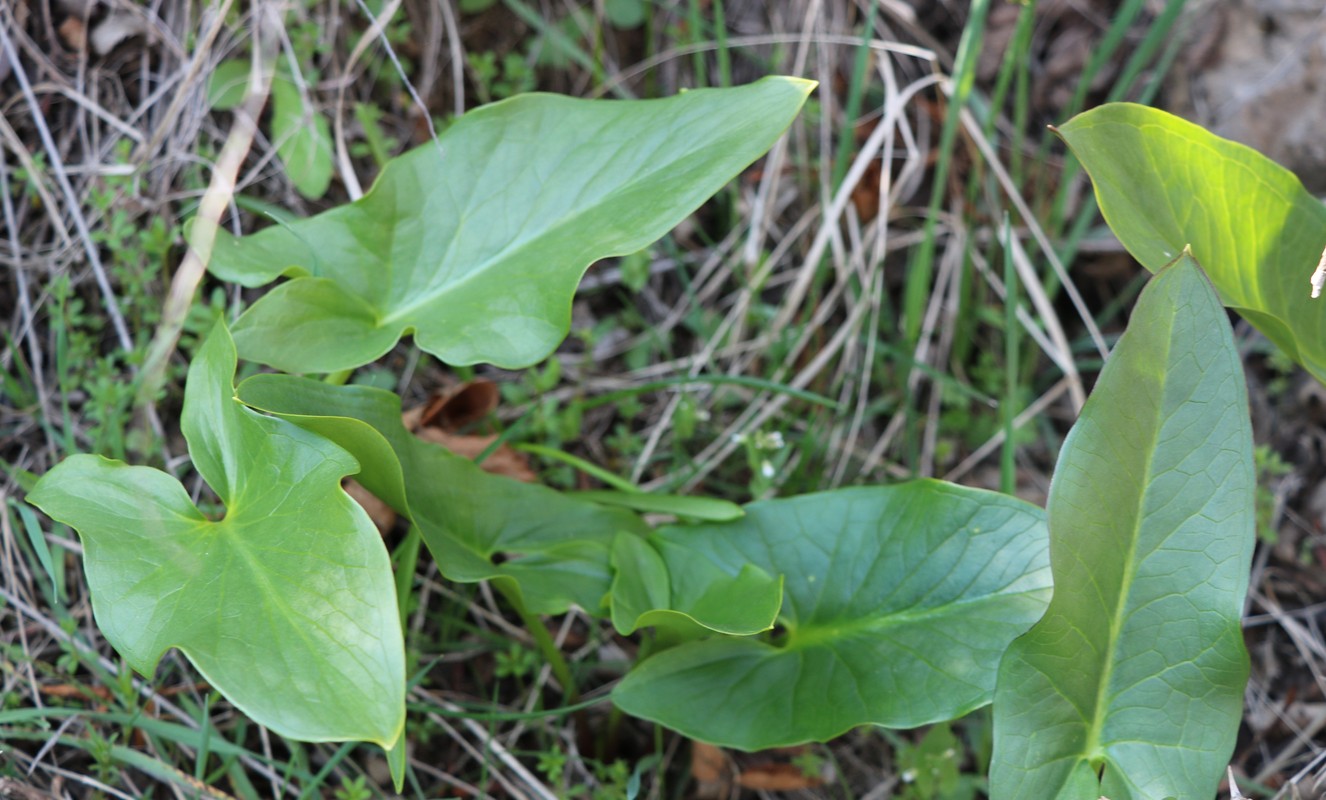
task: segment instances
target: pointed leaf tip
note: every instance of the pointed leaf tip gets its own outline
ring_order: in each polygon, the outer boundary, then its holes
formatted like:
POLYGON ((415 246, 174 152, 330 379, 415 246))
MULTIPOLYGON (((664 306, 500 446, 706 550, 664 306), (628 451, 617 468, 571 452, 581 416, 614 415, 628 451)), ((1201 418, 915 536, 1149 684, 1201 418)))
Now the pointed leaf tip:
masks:
POLYGON ((386 353, 402 335, 412 332, 419 347, 454 365, 486 361, 505 367, 525 367, 545 357, 568 333, 572 293, 590 264, 600 258, 636 252, 663 235, 769 148, 792 121, 815 84, 798 78, 770 78, 732 89, 700 89, 657 101, 592 101, 545 94, 522 95, 461 116, 440 138, 389 162, 371 190, 360 200, 313 217, 237 239, 220 230, 209 269, 220 278, 253 287, 287 274, 294 278, 258 301, 237 321, 234 334, 244 356, 292 372, 330 372, 363 365, 386 353))
POLYGON ((1055 595, 1043 619, 1010 647, 1001 662, 994 703, 995 750, 991 770, 991 800, 1030 798, 1144 800, 1160 797, 1211 797, 1234 747, 1248 667, 1239 624, 1254 539, 1252 441, 1244 378, 1229 322, 1211 286, 1191 257, 1185 254, 1153 277, 1063 448, 1052 480, 1048 511, 1055 595))

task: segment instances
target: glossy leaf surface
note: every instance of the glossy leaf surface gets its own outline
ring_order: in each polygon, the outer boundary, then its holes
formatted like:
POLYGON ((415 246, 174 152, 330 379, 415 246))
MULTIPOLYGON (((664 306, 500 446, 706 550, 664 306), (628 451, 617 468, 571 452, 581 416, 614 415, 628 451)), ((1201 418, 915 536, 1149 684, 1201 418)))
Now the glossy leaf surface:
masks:
POLYGON ((235 349, 226 329, 218 324, 190 366, 181 423, 195 467, 224 505, 224 515, 216 520, 197 508, 178 480, 159 471, 87 455, 72 456, 45 475, 27 499, 50 516, 79 530, 96 621, 106 638, 135 670, 150 676, 166 649, 177 646, 212 684, 250 717, 283 735, 307 741, 368 740, 390 748, 403 728, 405 676, 403 644, 388 554, 368 516, 340 488, 340 478, 359 470, 356 460, 339 447, 286 422, 254 413, 234 400, 235 349))
POLYGON ((672 547, 685 548, 694 563, 708 562, 733 577, 748 565, 784 579, 784 599, 778 618, 786 632, 771 642, 752 637, 716 636, 666 650, 639 665, 614 691, 614 701, 626 712, 661 723, 703 741, 751 750, 834 737, 860 724, 912 727, 957 716, 990 702, 999 657, 1012 639, 1025 631, 1044 611, 1050 592, 1046 531, 1041 510, 1007 496, 931 481, 892 486, 849 489, 749 504, 744 518, 729 523, 673 527, 664 534, 672 547))
POLYGON ((1052 483, 1048 509, 1055 594, 1045 618, 1012 645, 1001 666, 995 700, 995 749, 991 780, 993 799, 1141 800, 1212 797, 1235 744, 1248 665, 1239 623, 1254 539, 1254 476, 1249 411, 1241 365, 1224 308, 1191 257, 1185 256, 1153 277, 1063 448, 1052 483))
POLYGON ((1226 304, 1240 313, 1278 346, 1320 380, 1326 380, 1326 301, 1312 301, 1308 280, 1326 245, 1326 207, 1309 193, 1292 173, 1248 147, 1217 137, 1198 126, 1162 111, 1134 104, 1109 104, 1076 116, 1058 130, 1089 173, 1106 220, 1130 253, 1153 273, 1176 259, 1188 245, 1226 304))
POLYGON ((426 144, 388 163, 373 188, 358 201, 296 223, 274 226, 241 240, 219 231, 210 269, 221 278, 252 287, 285 275, 295 278, 269 292, 239 319, 234 333, 243 356, 292 372, 327 372, 363 365, 384 354, 402 335, 412 332, 419 347, 454 365, 485 361, 508 367, 524 367, 545 358, 567 334, 573 291, 593 260, 636 252, 661 236, 769 148, 794 117, 814 84, 800 79, 770 78, 732 89, 700 89, 657 101, 592 101, 542 94, 521 96, 472 111, 453 123, 436 142, 426 144))
POLYGON ((493 579, 517 594, 531 613, 563 613, 573 603, 592 613, 601 613, 611 582, 610 548, 619 531, 641 536, 647 529, 639 517, 625 510, 580 501, 545 487, 486 473, 474 463, 411 435, 402 424, 400 398, 390 392, 363 386, 336 386, 292 376, 259 374, 239 386, 239 397, 246 403, 313 430, 345 447, 366 463, 361 483, 414 521, 446 578, 466 583, 493 579))

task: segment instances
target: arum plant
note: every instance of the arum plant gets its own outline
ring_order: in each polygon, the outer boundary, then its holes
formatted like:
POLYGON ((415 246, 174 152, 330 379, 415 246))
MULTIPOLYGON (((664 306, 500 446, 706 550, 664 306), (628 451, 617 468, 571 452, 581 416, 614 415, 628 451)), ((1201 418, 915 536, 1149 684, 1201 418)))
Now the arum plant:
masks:
MULTIPOLYGON (((568 333, 571 294, 591 261, 636 251, 667 231, 768 148, 796 116, 813 84, 774 77, 746 86, 647 101, 586 101, 543 95, 519 97, 467 113, 439 138, 391 162, 361 201, 238 239, 218 230, 213 275, 253 288, 281 280, 230 326, 217 324, 189 367, 182 425, 194 466, 218 502, 195 503, 175 479, 152 469, 74 455, 42 477, 28 500, 79 531, 97 625, 133 668, 149 676, 166 649, 176 647, 239 709, 282 735, 311 741, 366 740, 388 748, 396 781, 402 780, 405 670, 396 586, 381 537, 338 485, 349 474, 408 519, 447 579, 492 582, 539 641, 568 700, 578 681, 538 619, 577 606, 628 636, 649 628, 654 647, 611 693, 618 708, 706 741, 750 749, 828 739, 861 724, 907 728, 949 719, 994 702, 996 740, 990 787, 993 799, 1209 797, 1232 745, 1246 661, 1237 626, 1252 539, 1251 441, 1237 353, 1217 296, 1192 254, 1208 254, 1219 293, 1314 364, 1321 337, 1297 333, 1298 305, 1270 275, 1280 239, 1263 235, 1231 256, 1229 239, 1201 240, 1234 213, 1194 226, 1200 215, 1126 206, 1131 170, 1096 178, 1107 217, 1144 262, 1158 271, 1063 450, 1046 511, 1011 497, 935 481, 860 487, 748 504, 614 492, 565 494, 495 476, 405 431, 396 394, 299 376, 349 371, 382 356, 403 336, 448 363, 525 367, 547 356, 568 333), (233 385, 238 358, 281 369, 233 385), (652 529, 638 511, 672 511, 677 522, 652 529)), ((1121 138, 1110 116, 1083 116, 1061 129, 1095 177, 1118 169, 1095 157, 1121 138)), ((1277 173, 1266 191, 1289 200, 1287 218, 1315 218, 1277 173)))

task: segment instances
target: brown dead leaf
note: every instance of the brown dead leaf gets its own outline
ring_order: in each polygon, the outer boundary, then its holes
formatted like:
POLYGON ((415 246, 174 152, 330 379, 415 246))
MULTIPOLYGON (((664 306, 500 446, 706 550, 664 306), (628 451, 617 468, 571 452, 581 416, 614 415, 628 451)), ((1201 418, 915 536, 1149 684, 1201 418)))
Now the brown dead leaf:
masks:
POLYGON ((497 384, 487 379, 476 379, 461 384, 438 395, 425 406, 419 421, 422 426, 437 428, 448 433, 454 433, 469 425, 479 422, 496 410, 500 401, 500 394, 497 384))
MULTIPOLYGON (((495 411, 500 401, 500 393, 496 382, 484 379, 477 379, 456 386, 438 394, 425 405, 405 411, 402 415, 403 424, 419 438, 442 446, 460 456, 471 459, 476 458, 490 447, 497 437, 493 435, 474 435, 457 433, 462 429, 481 421, 495 411)), ((536 482, 537 476, 530 466, 528 458, 507 445, 502 443, 480 465, 485 471, 525 482, 536 482)))
POLYGON ((79 53, 87 48, 87 34, 85 24, 79 17, 69 16, 58 26, 58 32, 61 38, 69 49, 79 53))
POLYGON ((136 36, 145 35, 150 32, 147 20, 141 11, 133 11, 116 9, 94 26, 90 39, 93 50, 99 55, 106 55, 120 43, 136 36))
POLYGON ((769 762, 757 764, 742 770, 737 779, 738 785, 748 789, 778 791, 790 791, 815 787, 823 784, 823 779, 815 775, 808 775, 795 765, 781 762, 769 762))
POLYGON ((721 748, 698 741, 693 741, 691 753, 691 772, 696 784, 694 796, 700 800, 707 800, 727 796, 730 792, 730 778, 727 759, 721 748))
MULTIPOLYGON (((424 427, 415 432, 419 438, 442 446, 458 455, 472 460, 487 450, 497 438, 494 434, 481 436, 453 434, 429 427, 424 427)), ((482 469, 491 473, 530 483, 537 481, 537 476, 530 466, 528 458, 508 445, 502 443, 481 464, 482 469)))
POLYGON ((397 514, 395 510, 378 498, 357 482, 348 478, 342 482, 342 487, 350 497, 363 507, 381 534, 385 535, 394 527, 397 520, 397 514))
POLYGON ((39 685, 39 691, 44 695, 63 699, 76 698, 84 698, 91 695, 103 700, 111 699, 111 691, 105 686, 80 686, 72 684, 39 685))

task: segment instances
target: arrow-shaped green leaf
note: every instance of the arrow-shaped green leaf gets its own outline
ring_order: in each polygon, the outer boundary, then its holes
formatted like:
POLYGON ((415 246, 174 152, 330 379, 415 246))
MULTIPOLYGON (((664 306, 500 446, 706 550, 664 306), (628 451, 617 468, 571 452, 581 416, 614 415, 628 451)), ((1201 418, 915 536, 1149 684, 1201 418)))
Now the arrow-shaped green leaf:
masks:
POLYGON ((225 506, 222 518, 212 520, 194 505, 181 483, 162 472, 86 455, 71 456, 44 476, 27 499, 48 515, 78 530, 84 545, 84 560, 96 621, 108 641, 139 672, 150 676, 166 649, 178 646, 216 689, 255 720, 288 737, 309 741, 364 740, 391 747, 404 725, 404 652, 388 555, 370 519, 340 488, 341 477, 358 471, 359 463, 341 448, 284 421, 256 414, 234 400, 235 349, 225 326, 218 324, 190 366, 181 423, 195 467, 225 506))
POLYGON ((770 147, 795 116, 814 84, 794 78, 769 78, 733 89, 701 89, 657 101, 592 101, 540 94, 518 97, 466 113, 438 139, 390 162, 364 198, 317 216, 237 240, 220 230, 209 269, 221 278, 255 287, 285 275, 296 278, 272 290, 239 319, 234 334, 243 356, 292 372, 327 372, 360 366, 386 353, 402 335, 412 332, 419 347, 454 365, 487 361, 507 367, 527 366, 547 356, 567 334, 573 291, 589 265, 597 259, 636 252, 664 234, 770 147))
POLYGON ((1212 797, 1235 743, 1248 667, 1239 624, 1254 539, 1254 477, 1249 412, 1240 360, 1224 310, 1194 260, 1186 254, 1152 279, 1065 444, 1052 483, 1048 510, 1055 592, 1045 617, 1010 648, 1001 665, 994 704, 995 748, 990 783, 992 799, 1145 800, 1212 797))
POLYGON ((1166 112, 1134 104, 1108 104, 1076 116, 1058 130, 1090 174, 1101 209, 1111 228, 1134 257, 1153 272, 1165 267, 1189 246, 1227 306, 1232 307, 1317 378, 1326 382, 1326 301, 1311 301, 1308 280, 1326 245, 1326 208, 1287 170, 1248 147, 1224 139, 1166 112))
POLYGON ((991 701, 999 655, 1044 612, 1050 591, 1046 533, 1041 510, 1013 498, 931 480, 893 486, 849 489, 749 504, 745 517, 728 523, 681 526, 671 529, 670 543, 689 548, 692 561, 714 564, 733 577, 749 565, 784 579, 784 601, 778 618, 786 631, 769 642, 749 637, 718 636, 669 649, 643 662, 614 690, 613 699, 626 712, 665 724, 697 739, 749 750, 831 738, 863 723, 905 728, 956 717, 991 701))
POLYGON ((573 603, 592 613, 600 613, 611 582, 610 548, 618 531, 639 536, 648 530, 639 517, 624 509, 604 507, 561 494, 548 488, 485 473, 476 464, 411 435, 401 423, 400 399, 395 394, 370 387, 340 386, 284 375, 258 375, 241 383, 238 396, 246 403, 319 433, 351 451, 366 464, 361 480, 365 486, 414 520, 445 577, 462 582, 493 580, 515 593, 530 613, 561 614, 573 603))

